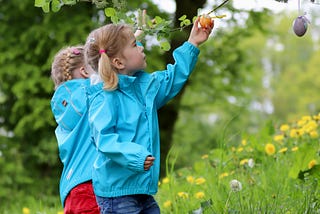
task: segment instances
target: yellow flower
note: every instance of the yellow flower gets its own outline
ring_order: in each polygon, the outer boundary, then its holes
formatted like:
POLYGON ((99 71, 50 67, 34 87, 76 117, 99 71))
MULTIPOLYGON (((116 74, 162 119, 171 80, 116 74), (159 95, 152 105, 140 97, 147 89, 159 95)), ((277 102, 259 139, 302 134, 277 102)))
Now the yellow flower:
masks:
POLYGON ((202 192, 198 192, 195 194, 195 198, 200 199, 205 197, 205 193, 201 191, 202 192))
POLYGON ((57 214, 64 214, 64 211, 58 211, 57 214))
POLYGON ((240 165, 246 165, 244 164, 248 163, 248 159, 244 159, 240 161, 240 165))
POLYGON ((318 136, 319 136, 317 131, 311 131, 309 134, 311 138, 318 138, 318 136))
POLYGON ((195 180, 193 176, 187 176, 186 180, 187 180, 188 183, 193 184, 195 180))
POLYGON ((244 138, 241 142, 241 143, 243 146, 247 145, 247 142, 244 138))
POLYGON ((285 124, 284 124, 280 126, 280 131, 285 132, 289 130, 290 129, 289 125, 285 124))
POLYGON ((291 138, 295 138, 298 137, 298 130, 296 129, 291 129, 289 134, 291 138))
POLYGON ((265 147, 265 152, 269 155, 273 155, 274 154, 276 150, 274 145, 270 143, 267 143, 265 147))
POLYGON ((30 214, 30 209, 26 207, 23 207, 22 212, 24 214, 30 214))
POLYGON ((170 181, 168 177, 164 177, 166 178, 163 178, 162 183, 165 184, 169 183, 169 181, 170 181))
POLYGON ((203 159, 207 159, 208 157, 208 155, 206 154, 201 157, 203 159))
POLYGON ((206 180, 205 179, 201 177, 202 178, 197 178, 195 181, 196 184, 199 185, 200 185, 206 182, 206 180))
POLYGON ((292 148, 292 149, 290 150, 294 152, 298 150, 298 147, 296 146, 292 148))
POLYGON ((285 153, 288 149, 289 148, 285 147, 281 149, 280 148, 279 153, 285 153))
POLYGON ((237 150, 238 153, 239 151, 239 153, 243 151, 243 147, 239 147, 237 150))
POLYGON ((219 175, 219 179, 221 179, 225 177, 229 176, 229 173, 225 172, 219 175))
POLYGON ((188 193, 184 192, 178 192, 178 196, 184 199, 188 198, 188 193))
POLYGON ((314 159, 310 161, 308 165, 309 170, 310 169, 314 167, 317 163, 315 159, 314 159))
POLYGON ((283 140, 284 138, 284 136, 282 135, 278 135, 274 136, 274 141, 278 142, 283 140))
POLYGON ((168 200, 164 202, 163 206, 166 208, 168 208, 172 206, 172 202, 169 200, 168 200))

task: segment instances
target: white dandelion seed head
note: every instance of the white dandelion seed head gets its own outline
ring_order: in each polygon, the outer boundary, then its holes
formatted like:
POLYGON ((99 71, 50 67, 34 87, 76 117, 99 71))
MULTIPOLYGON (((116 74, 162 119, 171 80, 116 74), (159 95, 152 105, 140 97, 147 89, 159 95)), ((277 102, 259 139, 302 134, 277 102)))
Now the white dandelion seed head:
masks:
POLYGON ((231 190, 235 192, 240 191, 242 190, 242 186, 241 182, 237 181, 239 180, 234 179, 230 181, 230 186, 231 190))
POLYGON ((255 163, 254 162, 254 161, 251 157, 248 161, 248 166, 251 168, 253 168, 255 163))

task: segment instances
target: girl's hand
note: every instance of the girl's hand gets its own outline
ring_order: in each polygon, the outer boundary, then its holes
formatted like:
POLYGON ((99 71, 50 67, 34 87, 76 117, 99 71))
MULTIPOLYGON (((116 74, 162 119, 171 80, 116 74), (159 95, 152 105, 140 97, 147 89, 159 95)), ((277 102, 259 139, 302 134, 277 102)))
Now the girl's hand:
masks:
POLYGON ((149 170, 152 165, 153 165, 155 158, 155 157, 148 156, 145 161, 144 164, 144 169, 145 171, 149 170))
POLYGON ((206 41, 211 33, 214 26, 214 20, 212 20, 212 24, 205 27, 203 27, 199 26, 199 22, 200 18, 199 16, 195 21, 192 28, 188 41, 189 42, 198 47, 201 44, 206 41))

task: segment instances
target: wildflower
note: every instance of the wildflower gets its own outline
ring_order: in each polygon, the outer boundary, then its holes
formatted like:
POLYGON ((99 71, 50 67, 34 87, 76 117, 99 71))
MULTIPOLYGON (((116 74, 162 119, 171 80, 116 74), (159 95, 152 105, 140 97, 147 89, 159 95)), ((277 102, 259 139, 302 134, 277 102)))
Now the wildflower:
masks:
POLYGON ((26 207, 23 207, 22 212, 24 214, 30 214, 30 209, 26 207))
POLYGON ((225 172, 219 175, 219 179, 223 179, 221 178, 225 177, 229 176, 229 173, 225 172))
POLYGON ((279 153, 285 153, 288 149, 289 148, 285 147, 281 149, 280 148, 279 153))
POLYGON ((269 143, 267 143, 265 147, 265 152, 269 155, 273 155, 275 152, 275 146, 273 144, 269 143))
POLYGON ((292 149, 290 150, 294 152, 298 150, 298 147, 296 146, 292 148, 292 149))
POLYGON ((314 167, 317 163, 315 159, 314 159, 310 161, 308 165, 309 170, 310 169, 314 167))
POLYGON ((193 184, 195 180, 193 176, 187 176, 186 180, 187 180, 188 183, 193 184))
POLYGON ((201 157, 203 159, 207 159, 208 157, 208 155, 206 154, 201 157))
POLYGON ((195 181, 196 184, 199 185, 200 185, 206 182, 206 180, 205 179, 201 177, 202 178, 197 178, 195 181))
POLYGON ((161 184, 160 180, 159 182, 158 180, 158 186, 162 185, 161 184))
POLYGON ((247 142, 244 138, 241 142, 241 143, 243 146, 247 145, 247 142))
POLYGON ((242 186, 241 182, 238 182, 240 181, 233 179, 235 180, 231 180, 230 182, 230 186, 231 190, 235 192, 240 191, 242 190, 242 186))
POLYGON ((295 138, 298 137, 298 133, 299 134, 297 129, 291 129, 289 134, 291 138, 295 138))
POLYGON ((317 131, 311 131, 309 134, 311 138, 318 138, 318 136, 319 136, 317 131))
POLYGON ((169 181, 170 181, 168 177, 166 177, 162 179, 162 183, 165 184, 169 183, 169 181))
POLYGON ((178 192, 178 196, 184 199, 188 198, 188 193, 184 192, 178 192))
POLYGON ((195 195, 195 198, 200 199, 205 197, 205 193, 201 191, 199 193, 198 191, 195 195))
POLYGON ((290 125, 284 124, 280 126, 280 131, 284 132, 288 131, 290 127, 288 126, 290 125))
POLYGON ((243 147, 239 147, 237 150, 238 154, 239 153, 243 151, 243 147))
POLYGON ((244 164, 248 163, 248 159, 244 159, 240 161, 240 165, 246 165, 244 164))
POLYGON ((248 165, 251 169, 252 168, 254 167, 254 161, 251 157, 248 161, 248 165))
POLYGON ((284 136, 282 135, 278 135, 274 136, 274 141, 279 142, 281 142, 284 138, 284 136))
POLYGON ((57 214, 64 214, 64 212, 62 211, 58 211, 57 214))
POLYGON ((163 208, 168 208, 172 206, 172 202, 170 200, 166 200, 168 201, 165 201, 163 205, 165 207, 163 208))

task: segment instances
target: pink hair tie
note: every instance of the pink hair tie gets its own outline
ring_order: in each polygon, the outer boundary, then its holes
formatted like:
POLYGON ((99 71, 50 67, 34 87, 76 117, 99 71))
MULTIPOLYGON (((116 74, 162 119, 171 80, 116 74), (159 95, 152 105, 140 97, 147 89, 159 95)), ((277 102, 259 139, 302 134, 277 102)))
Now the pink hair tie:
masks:
POLYGON ((100 54, 105 53, 107 52, 103 49, 100 49, 99 52, 100 54))
POLYGON ((79 55, 80 53, 80 52, 77 48, 73 48, 72 53, 76 55, 79 55))

